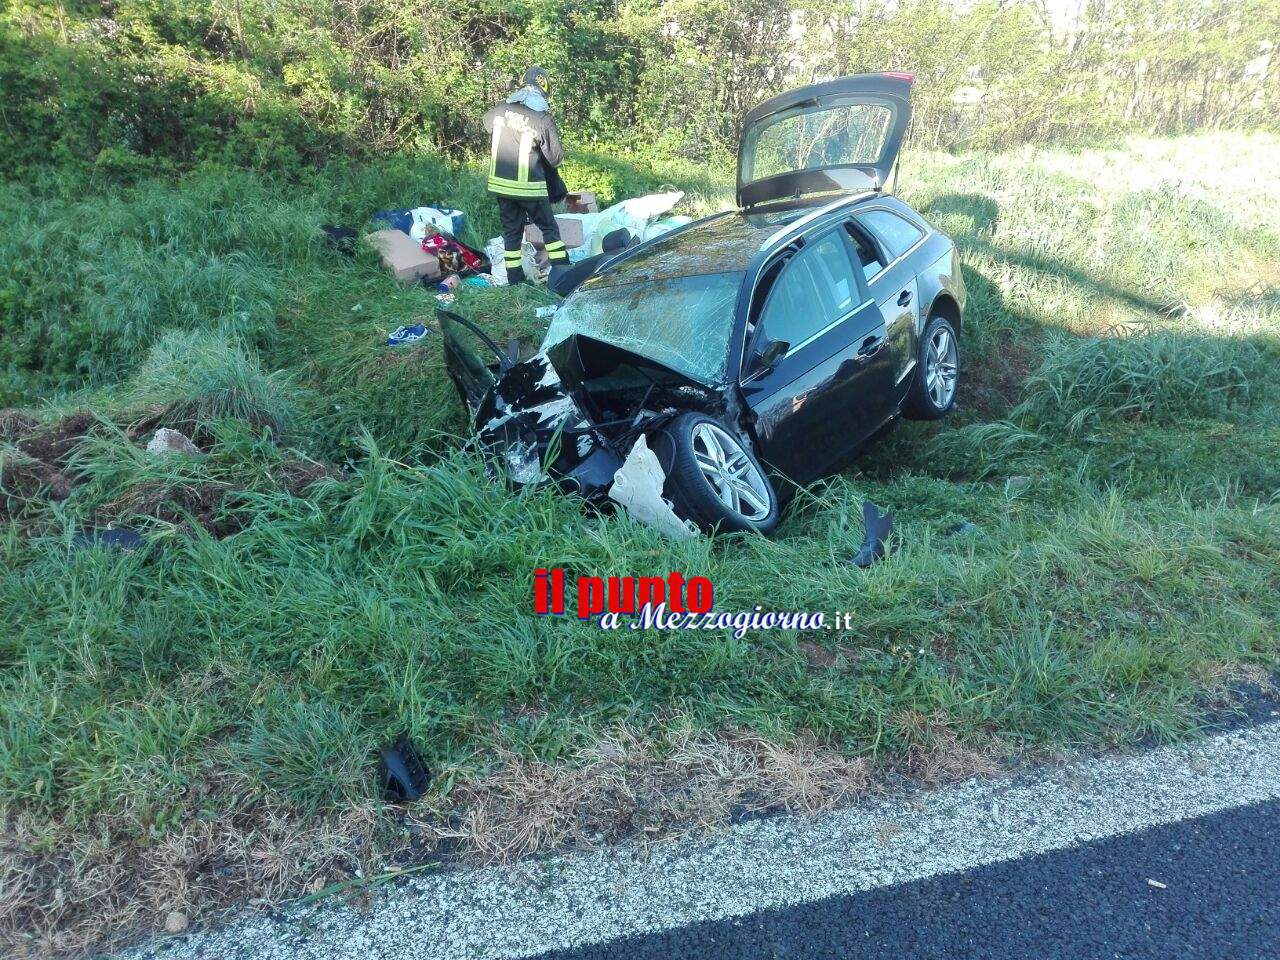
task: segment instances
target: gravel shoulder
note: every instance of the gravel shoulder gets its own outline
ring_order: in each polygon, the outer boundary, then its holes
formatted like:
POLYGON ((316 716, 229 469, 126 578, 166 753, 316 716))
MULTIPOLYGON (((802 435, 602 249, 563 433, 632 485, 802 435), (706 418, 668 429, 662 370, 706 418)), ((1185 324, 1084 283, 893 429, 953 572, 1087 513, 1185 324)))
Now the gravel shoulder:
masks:
POLYGON ((271 915, 249 915, 226 926, 127 953, 128 960, 162 956, 182 960, 237 957, 342 960, 446 957, 469 960, 524 957, 789 907, 998 864, 1280 799, 1280 722, 1221 733, 1196 743, 1076 763, 1032 777, 967 783, 926 794, 870 802, 812 819, 782 818, 746 823, 710 839, 629 845, 596 853, 434 876, 421 875, 380 891, 362 912, 338 901, 299 907, 271 915))

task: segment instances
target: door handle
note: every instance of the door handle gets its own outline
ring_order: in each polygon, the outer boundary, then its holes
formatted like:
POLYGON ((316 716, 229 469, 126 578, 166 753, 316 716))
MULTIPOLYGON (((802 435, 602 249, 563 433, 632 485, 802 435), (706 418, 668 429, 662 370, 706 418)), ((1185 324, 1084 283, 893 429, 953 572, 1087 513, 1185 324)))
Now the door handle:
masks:
POLYGON ((913 295, 910 290, 903 290, 897 298, 897 304, 900 306, 905 306, 909 304, 913 295))
POLYGON ((857 353, 858 358, 865 358, 870 357, 877 353, 886 340, 882 337, 873 335, 867 337, 862 343, 857 353))

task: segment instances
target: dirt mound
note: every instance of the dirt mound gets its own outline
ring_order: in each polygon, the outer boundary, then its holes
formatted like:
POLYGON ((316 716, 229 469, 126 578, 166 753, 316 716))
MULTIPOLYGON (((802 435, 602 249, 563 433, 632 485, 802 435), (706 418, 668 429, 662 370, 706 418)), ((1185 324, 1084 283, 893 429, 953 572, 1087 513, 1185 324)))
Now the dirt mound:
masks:
POLYGON ((16 455, 0 455, 0 519, 7 519, 21 515, 25 502, 38 498, 50 501, 63 501, 71 495, 72 481, 57 468, 20 452, 16 455))
POLYGON ((11 442, 20 439, 33 431, 38 425, 39 421, 22 410, 16 409, 0 410, 0 441, 11 442))
POLYGON ((296 459, 284 461, 275 472, 276 480, 293 496, 299 496, 310 487, 321 480, 341 480, 343 476, 340 470, 330 465, 309 460, 296 459))
MULTIPOLYGON (((89 410, 79 411, 47 425, 17 409, 0 411, 0 441, 14 444, 0 459, 0 520, 19 516, 29 502, 63 501, 70 496, 77 480, 65 470, 76 448, 89 437, 108 433, 109 425, 89 410)), ((150 517, 188 530, 193 523, 220 539, 242 530, 248 521, 233 510, 238 491, 232 484, 212 482, 183 484, 139 483, 115 500, 93 510, 89 521, 98 526, 150 517)), ((296 456, 283 462, 273 472, 275 483, 296 497, 321 480, 342 478, 342 473, 331 465, 296 456)), ((136 444, 145 444, 159 425, 173 426, 160 408, 138 408, 117 420, 126 437, 136 444)), ((195 433, 195 443, 205 453, 213 446, 213 436, 195 433)))
POLYGON ((71 452, 86 438, 102 427, 98 418, 89 411, 78 411, 50 425, 39 427, 31 431, 18 442, 19 449, 30 458, 58 467, 64 467, 71 452))
POLYGON ((1001 350, 980 364, 973 364, 962 371, 958 404, 960 408, 979 412, 989 419, 1001 419, 1023 399, 1026 381, 1037 363, 1037 355, 1033 344, 1015 342, 1004 345, 1001 350))

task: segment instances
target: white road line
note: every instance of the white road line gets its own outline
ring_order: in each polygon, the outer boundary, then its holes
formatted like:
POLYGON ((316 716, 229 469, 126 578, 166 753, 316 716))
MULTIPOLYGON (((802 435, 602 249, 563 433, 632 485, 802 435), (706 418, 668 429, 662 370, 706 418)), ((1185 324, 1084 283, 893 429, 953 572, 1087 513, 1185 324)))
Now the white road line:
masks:
MULTIPOLYGON (((195 934, 163 951, 164 958, 278 958, 282 960, 491 960, 532 956, 552 949, 578 946, 857 892, 1040 853, 1280 797, 1280 723, 1269 723, 1188 745, 1076 763, 1036 778, 970 783, 911 798, 870 803, 811 820, 780 818, 744 824, 711 841, 649 844, 517 866, 422 877, 380 894, 364 916, 341 905, 295 909, 284 920, 252 915, 216 931, 195 934)), ((132 958, 156 955, 141 949, 132 958)))

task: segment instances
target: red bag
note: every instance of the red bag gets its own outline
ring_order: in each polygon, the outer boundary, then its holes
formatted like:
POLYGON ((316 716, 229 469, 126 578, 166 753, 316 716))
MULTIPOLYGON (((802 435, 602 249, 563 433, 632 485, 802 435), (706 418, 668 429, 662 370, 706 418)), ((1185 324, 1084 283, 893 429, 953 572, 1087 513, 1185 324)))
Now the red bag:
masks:
POLYGON ((482 270, 486 264, 485 258, 475 251, 455 239, 437 233, 423 238, 422 249, 438 258, 443 273, 460 273, 482 270))

